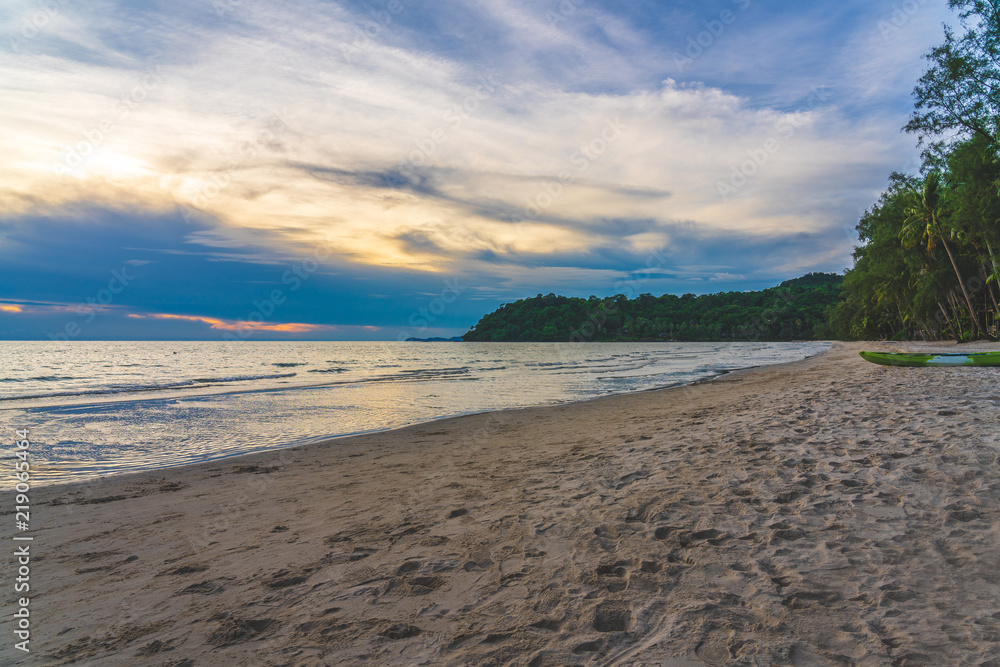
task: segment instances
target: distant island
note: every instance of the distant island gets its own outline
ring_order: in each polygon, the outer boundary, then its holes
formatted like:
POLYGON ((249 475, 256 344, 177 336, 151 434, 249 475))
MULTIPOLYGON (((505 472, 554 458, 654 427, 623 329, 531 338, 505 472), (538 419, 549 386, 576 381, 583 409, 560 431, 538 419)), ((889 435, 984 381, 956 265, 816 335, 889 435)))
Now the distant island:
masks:
POLYGON ((405 338, 405 342, 462 342, 464 338, 460 337, 442 338, 443 337, 420 338, 411 337, 406 339, 405 338))
POLYGON ((480 320, 461 339, 468 342, 701 341, 728 341, 751 340, 786 341, 811 340, 827 336, 829 311, 839 302, 843 276, 830 273, 811 273, 805 276, 783 282, 776 287, 753 292, 729 292, 697 296, 693 294, 655 296, 645 293, 631 299, 621 294, 603 298, 592 296, 587 299, 543 294, 503 305, 480 320))

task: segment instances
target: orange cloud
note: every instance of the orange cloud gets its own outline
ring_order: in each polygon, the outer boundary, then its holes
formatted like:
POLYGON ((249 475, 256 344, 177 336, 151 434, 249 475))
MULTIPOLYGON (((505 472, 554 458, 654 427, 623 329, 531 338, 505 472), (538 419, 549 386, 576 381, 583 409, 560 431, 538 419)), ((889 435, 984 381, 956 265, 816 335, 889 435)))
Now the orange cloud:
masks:
POLYGON ((179 320, 206 323, 212 329, 228 331, 265 331, 289 333, 303 333, 326 330, 331 331, 338 327, 323 325, 317 325, 301 323, 268 323, 264 322, 256 323, 247 321, 225 320, 217 318, 168 314, 151 314, 145 315, 131 314, 127 316, 136 319, 146 319, 179 320))
POLYGON ((0 311, 7 312, 23 312, 23 308, 19 306, 6 304, 0 304, 0 311))

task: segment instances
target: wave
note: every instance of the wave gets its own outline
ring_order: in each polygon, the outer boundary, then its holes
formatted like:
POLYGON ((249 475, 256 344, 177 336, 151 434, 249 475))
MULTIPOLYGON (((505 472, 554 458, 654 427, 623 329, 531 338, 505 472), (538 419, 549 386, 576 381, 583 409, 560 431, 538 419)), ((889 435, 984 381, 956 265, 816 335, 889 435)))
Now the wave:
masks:
POLYGON ((39 376, 27 378, 0 378, 0 382, 18 382, 41 381, 58 381, 80 379, 75 377, 67 376, 62 376, 51 375, 47 376, 39 376))
MULTIPOLYGON (((408 369, 392 374, 375 375, 347 380, 326 382, 321 386, 337 386, 356 385, 373 383, 418 382, 432 380, 473 380, 482 379, 471 375, 471 367, 458 367, 456 368, 432 369, 408 369)), ((311 372, 336 372, 335 368, 327 371, 308 371, 311 372)))
POLYGON ((416 379, 433 378, 445 376, 464 375, 470 373, 471 369, 466 366, 461 367, 438 369, 416 369, 400 371, 396 376, 382 376, 382 379, 389 379, 396 377, 407 379, 416 379))
POLYGON ((107 387, 29 394, 0 397, 0 402, 18 400, 96 395, 108 395, 195 388, 216 384, 232 382, 287 378, 297 376, 296 372, 283 374, 253 375, 241 375, 210 378, 199 378, 178 382, 153 384, 113 385, 107 387))

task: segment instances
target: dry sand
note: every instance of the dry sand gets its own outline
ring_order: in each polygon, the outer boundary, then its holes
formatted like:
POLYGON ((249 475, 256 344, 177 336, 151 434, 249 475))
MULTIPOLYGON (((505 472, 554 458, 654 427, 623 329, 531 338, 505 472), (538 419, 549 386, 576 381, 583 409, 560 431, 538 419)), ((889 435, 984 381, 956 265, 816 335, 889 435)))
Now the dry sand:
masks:
MULTIPOLYGON (((1000 401, 996 369, 894 369, 865 364, 855 352, 865 346, 836 344, 830 353, 803 362, 741 372, 692 387, 605 398, 578 404, 471 416, 311 446, 34 493, 32 584, 32 654, 25 663, 5 629, 0 664, 182 665, 724 665, 928 665, 1000 663, 1000 473, 997 466, 1000 401)), ((15 576, 7 557, 3 576, 15 576)))

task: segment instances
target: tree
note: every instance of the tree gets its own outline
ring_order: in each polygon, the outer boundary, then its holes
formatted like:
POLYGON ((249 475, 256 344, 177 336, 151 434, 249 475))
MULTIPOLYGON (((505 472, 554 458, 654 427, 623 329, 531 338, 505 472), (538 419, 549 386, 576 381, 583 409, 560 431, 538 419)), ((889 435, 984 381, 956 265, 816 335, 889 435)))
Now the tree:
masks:
POLYGON ((935 339, 946 332, 963 339, 965 319, 969 320, 973 336, 985 332, 995 337, 1000 307, 995 289, 1000 279, 1000 261, 993 249, 1000 249, 1000 84, 1000 0, 949 0, 949 7, 958 11, 962 31, 945 28, 944 42, 925 56, 931 64, 914 89, 915 107, 905 130, 917 134, 920 143, 926 145, 921 179, 893 173, 889 187, 872 210, 866 212, 857 226, 862 245, 854 250, 855 265, 844 277, 842 300, 829 310, 826 331, 844 337, 905 337, 916 334, 935 339), (962 275, 974 276, 968 283, 962 275))
POLYGON ((900 235, 905 247, 913 247, 923 239, 927 239, 927 251, 931 253, 939 240, 945 250, 953 268, 966 303, 974 335, 980 334, 976 310, 973 306, 960 271, 946 237, 954 232, 945 229, 942 223, 942 203, 941 174, 933 170, 926 178, 920 190, 913 187, 910 191, 910 204, 906 210, 907 217, 900 235))
MULTIPOLYGON (((949 7, 958 10, 964 34, 958 37, 949 27, 945 31, 945 41, 925 56, 932 64, 915 87, 915 108, 905 130, 917 134, 921 143, 950 134, 961 140, 977 135, 995 146, 999 146, 997 119, 1000 115, 1000 3, 995 0, 949 0, 949 7)), ((932 143, 932 148, 940 149, 944 142, 932 143)))
POLYGON ((1000 278, 1000 258, 994 253, 994 248, 1000 248, 1000 196, 996 196, 997 187, 1000 182, 1000 156, 995 146, 977 136, 954 147, 947 159, 948 171, 946 175, 948 188, 950 192, 952 225, 975 249, 978 263, 986 268, 987 278, 987 288, 994 310, 994 316, 1000 313, 1000 307, 994 288, 1000 278))
POLYGON ((462 339, 469 341, 657 340, 664 336, 685 340, 730 340, 734 338, 759 337, 784 340, 803 340, 812 338, 826 311, 838 298, 842 278, 835 274, 810 274, 801 278, 786 281, 778 287, 754 293, 733 292, 698 296, 691 294, 682 296, 643 294, 634 299, 619 295, 597 299, 570 298, 552 295, 535 297, 507 304, 484 316, 462 339))

